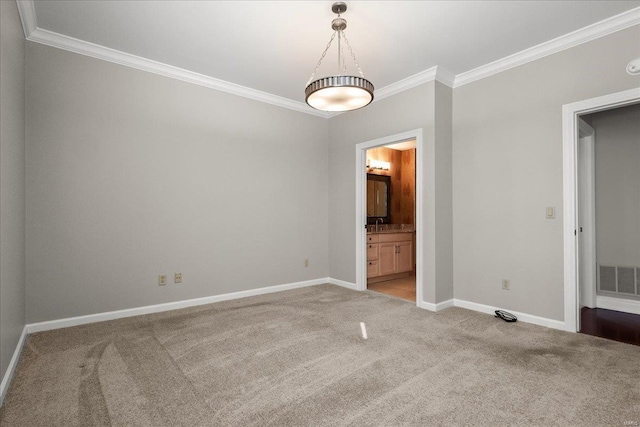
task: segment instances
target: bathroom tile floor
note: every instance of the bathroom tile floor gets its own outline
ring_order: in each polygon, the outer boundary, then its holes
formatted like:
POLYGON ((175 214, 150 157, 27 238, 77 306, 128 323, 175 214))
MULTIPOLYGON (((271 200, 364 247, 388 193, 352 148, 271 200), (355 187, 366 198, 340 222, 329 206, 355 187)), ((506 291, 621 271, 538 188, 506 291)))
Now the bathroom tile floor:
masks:
POLYGON ((367 288, 370 290, 401 298, 414 302, 416 301, 416 285, 415 274, 413 276, 376 283, 374 284, 368 284, 367 288))

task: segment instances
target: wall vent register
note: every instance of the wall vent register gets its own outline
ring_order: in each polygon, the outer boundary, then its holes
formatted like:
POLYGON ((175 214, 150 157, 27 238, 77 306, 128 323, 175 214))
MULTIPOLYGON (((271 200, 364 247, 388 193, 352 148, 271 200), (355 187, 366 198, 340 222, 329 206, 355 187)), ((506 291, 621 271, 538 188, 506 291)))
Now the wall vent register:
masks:
POLYGON ((631 296, 640 297, 640 267, 634 266, 599 266, 598 279, 598 292, 605 294, 617 294, 618 296, 625 297, 631 296))

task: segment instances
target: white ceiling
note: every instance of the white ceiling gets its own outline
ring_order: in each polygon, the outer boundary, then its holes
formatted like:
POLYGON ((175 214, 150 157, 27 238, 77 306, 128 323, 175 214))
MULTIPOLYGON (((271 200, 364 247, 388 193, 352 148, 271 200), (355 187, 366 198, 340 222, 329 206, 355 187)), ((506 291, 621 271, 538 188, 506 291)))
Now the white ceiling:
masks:
MULTIPOLYGON (((304 87, 332 33, 330 22, 336 16, 330 11, 332 1, 215 1, 48 1, 34 1, 37 28, 71 37, 296 101, 304 101, 304 87)), ((346 34, 366 76, 379 89, 435 66, 460 74, 640 6, 640 1, 353 1, 347 2, 349 9, 343 16, 348 22, 346 34)), ((335 45, 329 53, 317 77, 337 73, 335 45)))
POLYGON ((392 144, 385 146, 387 148, 403 151, 416 148, 416 141, 415 139, 412 139, 398 143, 392 144))

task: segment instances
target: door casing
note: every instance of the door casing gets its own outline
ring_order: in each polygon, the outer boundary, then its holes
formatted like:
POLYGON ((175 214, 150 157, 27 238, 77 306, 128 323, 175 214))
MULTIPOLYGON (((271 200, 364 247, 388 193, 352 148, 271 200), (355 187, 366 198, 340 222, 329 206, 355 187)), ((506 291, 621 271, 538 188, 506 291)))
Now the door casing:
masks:
MULTIPOLYGON (((365 226, 367 222, 366 213, 366 150, 373 148, 409 140, 415 139, 416 143, 416 213, 415 217, 416 237, 416 305, 424 308, 423 300, 424 286, 432 286, 435 290, 435 275, 425 275, 425 235, 435 236, 435 230, 426 230, 423 225, 424 209, 424 189, 425 175, 423 158, 425 157, 425 145, 423 141, 423 128, 413 130, 360 143, 356 145, 356 195, 355 208, 356 216, 355 220, 356 232, 356 289, 363 291, 367 289, 366 231, 365 226), (432 281, 430 276, 434 276, 432 281)), ((435 215, 435 191, 429 191, 430 197, 434 197, 429 204, 429 214, 435 215)), ((435 182, 435 167, 429 168, 427 179, 431 185, 435 182)), ((431 262, 435 265, 435 253, 430 253, 426 255, 433 258, 431 262)), ((428 155, 434 149, 433 144, 429 144, 428 155)), ((436 156, 428 156, 432 158, 436 156)))

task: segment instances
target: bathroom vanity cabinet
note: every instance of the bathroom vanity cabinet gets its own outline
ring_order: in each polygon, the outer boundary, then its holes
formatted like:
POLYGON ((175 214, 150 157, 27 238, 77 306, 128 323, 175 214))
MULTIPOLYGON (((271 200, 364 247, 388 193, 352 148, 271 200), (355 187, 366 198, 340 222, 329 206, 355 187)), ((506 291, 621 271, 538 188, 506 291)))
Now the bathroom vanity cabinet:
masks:
POLYGON ((371 233, 367 234, 367 279, 375 278, 379 281, 389 279, 393 276, 411 272, 413 269, 413 232, 400 232, 398 233, 371 233))

